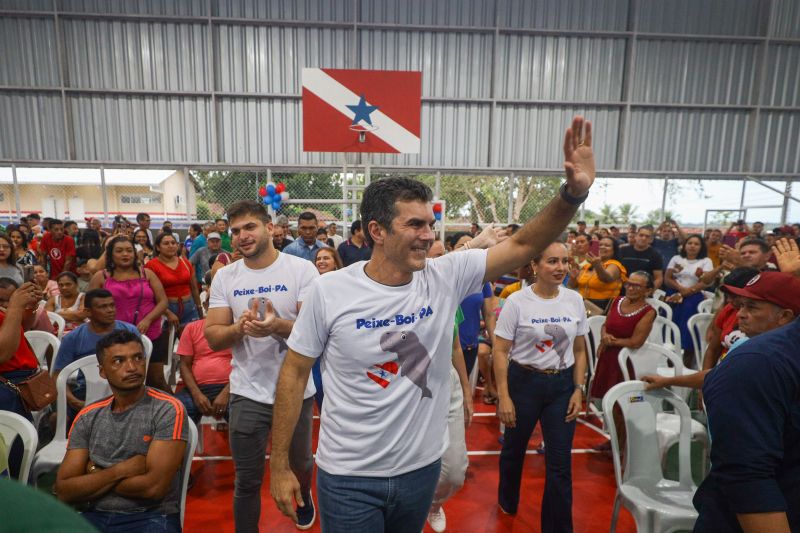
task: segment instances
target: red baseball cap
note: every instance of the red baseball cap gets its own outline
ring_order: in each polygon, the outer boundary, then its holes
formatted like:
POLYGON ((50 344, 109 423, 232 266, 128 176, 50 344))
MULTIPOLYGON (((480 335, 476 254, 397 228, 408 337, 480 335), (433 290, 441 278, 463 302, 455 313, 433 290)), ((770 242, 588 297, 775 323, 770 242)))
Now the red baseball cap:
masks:
POLYGON ((727 292, 739 296, 772 303, 784 309, 791 309, 796 316, 800 314, 800 277, 789 273, 766 271, 755 276, 742 288, 726 285, 724 286, 727 292))

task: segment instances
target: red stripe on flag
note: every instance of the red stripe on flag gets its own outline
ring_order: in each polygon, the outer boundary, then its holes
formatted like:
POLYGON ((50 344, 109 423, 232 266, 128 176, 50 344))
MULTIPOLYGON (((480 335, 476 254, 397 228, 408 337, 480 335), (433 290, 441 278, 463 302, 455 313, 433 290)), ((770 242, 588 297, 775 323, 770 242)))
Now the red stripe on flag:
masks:
MULTIPOLYGON (((423 79, 420 71, 389 71, 367 70, 329 69, 321 69, 327 74, 358 95, 364 95, 368 104, 378 106, 379 110, 419 138, 420 134, 421 85, 423 79)), ((352 103, 357 104, 358 100, 352 103)))
POLYGON ((338 152, 362 152, 399 153, 397 149, 384 142, 373 133, 366 133, 366 143, 359 143, 359 132, 348 129, 352 121, 343 114, 304 87, 303 92, 303 151, 338 152))

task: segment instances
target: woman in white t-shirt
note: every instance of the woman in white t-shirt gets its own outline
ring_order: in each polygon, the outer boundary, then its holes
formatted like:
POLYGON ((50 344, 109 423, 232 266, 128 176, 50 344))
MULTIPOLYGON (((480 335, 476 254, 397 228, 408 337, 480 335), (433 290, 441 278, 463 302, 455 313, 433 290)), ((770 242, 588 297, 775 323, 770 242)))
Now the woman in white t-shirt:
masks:
POLYGON ((708 286, 699 279, 703 274, 714 269, 711 259, 707 257, 707 248, 704 239, 699 235, 694 234, 688 237, 684 243, 679 254, 672 257, 667 266, 665 278, 665 283, 668 294, 680 293, 681 302, 673 306, 673 321, 679 326, 681 334, 681 342, 684 353, 684 359, 688 361, 694 361, 693 348, 691 337, 687 324, 690 317, 697 313, 697 306, 705 297, 702 291, 708 286))
POLYGON ((587 361, 585 341, 588 326, 582 297, 576 292, 561 285, 569 270, 569 257, 567 246, 556 241, 531 263, 535 279, 533 286, 513 293, 505 302, 496 325, 493 361, 499 399, 497 414, 506 427, 500 459, 498 500, 502 512, 513 515, 517 511, 523 465, 529 440, 537 422, 541 422, 545 446, 546 479, 542 503, 541 528, 543 532, 572 531, 572 502, 571 451, 576 419, 582 406, 587 361))

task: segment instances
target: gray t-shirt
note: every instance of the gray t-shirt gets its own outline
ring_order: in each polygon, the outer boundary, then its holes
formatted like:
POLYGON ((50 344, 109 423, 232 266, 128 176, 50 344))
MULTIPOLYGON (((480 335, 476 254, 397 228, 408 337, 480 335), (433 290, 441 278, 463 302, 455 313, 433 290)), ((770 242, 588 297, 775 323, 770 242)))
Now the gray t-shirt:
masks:
MULTIPOLYGON (((77 416, 70 431, 68 449, 88 449, 90 459, 101 468, 107 468, 137 454, 146 455, 153 440, 188 440, 187 416, 182 403, 173 397, 146 386, 146 392, 138 402, 124 412, 112 413, 113 396, 88 405, 77 416)), ((107 493, 91 504, 91 508, 98 511, 128 513, 154 511, 166 514, 172 514, 180 512, 179 486, 181 470, 174 475, 171 488, 163 500, 133 499, 121 496, 112 491, 107 493)))

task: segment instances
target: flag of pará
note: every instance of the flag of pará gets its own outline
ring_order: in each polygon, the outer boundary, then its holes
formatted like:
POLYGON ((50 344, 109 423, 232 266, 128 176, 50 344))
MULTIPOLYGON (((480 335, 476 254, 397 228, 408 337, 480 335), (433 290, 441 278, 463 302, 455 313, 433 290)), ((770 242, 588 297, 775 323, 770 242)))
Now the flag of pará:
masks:
POLYGON ((338 152, 420 153, 421 72, 306 68, 302 72, 303 140, 303 151, 338 152))

